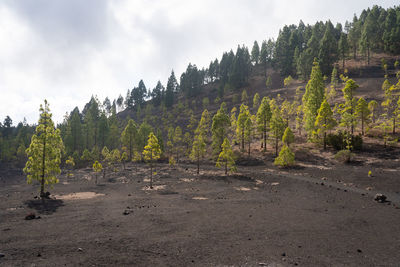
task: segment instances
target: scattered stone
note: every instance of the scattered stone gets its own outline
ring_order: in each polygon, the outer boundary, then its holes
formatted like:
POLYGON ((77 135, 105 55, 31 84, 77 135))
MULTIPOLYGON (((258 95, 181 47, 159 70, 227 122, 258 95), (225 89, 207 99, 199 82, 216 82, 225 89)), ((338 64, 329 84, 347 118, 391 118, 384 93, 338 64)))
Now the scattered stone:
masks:
POLYGON ((128 194, 128 196, 131 196, 131 194, 128 194))
POLYGON ((83 252, 83 249, 82 248, 78 248, 79 253, 80 252, 83 252))
POLYGON ((380 203, 382 203, 386 202, 387 197, 384 195, 379 193, 375 195, 374 200, 380 203))
POLYGON ((359 253, 362 253, 362 250, 361 249, 357 249, 358 254, 359 253))
POLYGON ((286 255, 286 253, 284 251, 281 255, 281 256, 285 257, 286 255))
POLYGON ((129 215, 130 213, 130 211, 128 210, 124 210, 123 215, 129 215))
POLYGON ((36 218, 36 217, 35 213, 29 213, 29 214, 25 216, 25 220, 32 220, 36 218))
POLYGON ((372 189, 372 187, 367 187, 366 190, 371 191, 372 189))
POLYGON ((41 253, 39 252, 37 255, 37 257, 41 257, 41 253))
POLYGON ((266 263, 260 262, 262 263, 258 263, 259 266, 267 266, 267 263, 266 263))
POLYGON ((0 258, 6 257, 5 256, 5 254, 1 253, 0 254, 0 258))
POLYGON ((325 183, 321 182, 321 186, 324 186, 324 184, 325 183))
POLYGON ((347 192, 346 188, 344 191, 345 192, 347 192))
POLYGON ((365 196, 365 194, 363 193, 360 195, 365 196))

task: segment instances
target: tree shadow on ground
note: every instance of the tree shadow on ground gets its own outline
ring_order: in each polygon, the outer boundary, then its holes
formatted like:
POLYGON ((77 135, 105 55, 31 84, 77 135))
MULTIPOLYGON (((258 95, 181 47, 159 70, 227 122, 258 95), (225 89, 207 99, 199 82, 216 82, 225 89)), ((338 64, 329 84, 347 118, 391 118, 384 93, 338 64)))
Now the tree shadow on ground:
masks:
POLYGON ((28 207, 32 209, 35 209, 38 213, 42 214, 46 214, 49 215, 55 213, 59 207, 64 206, 64 204, 63 200, 55 199, 39 199, 35 200, 28 200, 23 203, 28 207))

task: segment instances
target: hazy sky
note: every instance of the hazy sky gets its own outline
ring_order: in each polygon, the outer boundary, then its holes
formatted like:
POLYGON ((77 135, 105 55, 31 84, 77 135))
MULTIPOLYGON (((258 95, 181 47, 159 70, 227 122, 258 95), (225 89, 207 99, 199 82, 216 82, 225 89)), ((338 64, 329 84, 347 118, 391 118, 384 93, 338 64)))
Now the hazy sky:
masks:
POLYGON ((251 47, 255 39, 260 42, 271 37, 276 38, 279 30, 286 24, 298 24, 300 19, 309 24, 330 19, 334 24, 352 19, 354 13, 360 14, 362 10, 376 4, 386 8, 398 5, 398 1, 339 0, 333 1, 307 0, 298 1, 288 0, 225 0, 217 1, 207 0, 197 1, 181 0, 155 1, 137 0, 1 0, 0 5, 0 120, 3 121, 6 115, 10 115, 15 125, 25 117, 29 123, 37 123, 39 106, 46 97, 49 102, 55 121, 61 122, 65 113, 70 111, 77 105, 81 111, 92 95, 97 95, 102 102, 107 95, 112 100, 121 94, 125 97, 127 89, 134 88, 142 78, 148 88, 153 88, 159 79, 165 85, 172 68, 178 79, 190 61, 200 67, 207 67, 211 59, 220 58, 223 52, 236 48, 239 43, 251 47))

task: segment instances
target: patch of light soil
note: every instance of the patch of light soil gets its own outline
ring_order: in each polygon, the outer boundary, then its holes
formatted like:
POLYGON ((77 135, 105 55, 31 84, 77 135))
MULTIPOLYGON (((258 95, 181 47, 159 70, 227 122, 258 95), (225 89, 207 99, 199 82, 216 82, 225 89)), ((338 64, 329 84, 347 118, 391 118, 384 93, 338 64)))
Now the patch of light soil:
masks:
POLYGON ((106 195, 104 194, 93 192, 77 192, 79 193, 74 193, 63 195, 54 195, 56 199, 67 200, 79 200, 90 199, 106 195))
POLYGON ((275 186, 279 185, 279 182, 273 182, 272 181, 271 186, 275 186))
POLYGON ((256 180, 256 184, 258 185, 263 184, 263 181, 260 180, 256 180))
POLYGON ((70 183, 68 182, 62 182, 63 185, 68 185, 70 183))
POLYGON ((329 167, 328 167, 321 165, 308 164, 302 163, 298 163, 299 166, 311 168, 316 168, 322 170, 329 170, 333 168, 329 167))
POLYGON ((235 190, 240 191, 249 191, 252 189, 245 187, 234 187, 235 190))
POLYGON ((150 182, 150 179, 149 178, 145 178, 144 177, 143 182, 150 182))
POLYGON ((185 182, 192 182, 195 180, 192 178, 181 178, 180 181, 185 182))
POLYGON ((146 186, 142 188, 142 190, 149 191, 164 190, 166 187, 166 185, 154 185, 153 188, 150 188, 150 186, 146 186))
POLYGON ((209 198, 203 197, 194 197, 191 199, 198 200, 206 200, 209 198))

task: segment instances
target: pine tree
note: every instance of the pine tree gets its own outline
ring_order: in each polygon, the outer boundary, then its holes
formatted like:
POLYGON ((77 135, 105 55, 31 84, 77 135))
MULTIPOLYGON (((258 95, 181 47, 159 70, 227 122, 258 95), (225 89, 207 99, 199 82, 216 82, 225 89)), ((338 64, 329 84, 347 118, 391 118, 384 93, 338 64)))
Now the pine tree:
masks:
POLYGON ((341 121, 341 125, 345 127, 350 130, 351 137, 355 136, 354 135, 354 127, 356 126, 357 122, 356 118, 355 117, 355 110, 357 102, 356 98, 354 96, 354 91, 358 88, 358 84, 355 83, 353 79, 348 79, 345 86, 342 90, 345 101, 345 103, 339 105, 340 109, 339 112, 340 112, 342 116, 341 121))
POLYGON ((261 147, 264 148, 264 152, 268 151, 267 150, 267 132, 270 120, 272 115, 270 105, 269 107, 269 102, 268 98, 264 97, 263 98, 260 107, 258 108, 257 115, 257 119, 256 119, 258 131, 261 132, 261 137, 263 141, 262 142, 261 147))
POLYGON ((305 122, 305 130, 307 131, 309 140, 312 136, 312 133, 314 129, 315 125, 315 120, 324 97, 324 88, 325 88, 323 79, 322 74, 320 70, 319 65, 315 60, 314 65, 312 69, 310 81, 307 84, 305 92, 302 99, 303 105, 303 110, 304 116, 303 118, 305 122))
POLYGON ((248 100, 248 95, 246 90, 245 89, 242 91, 241 98, 241 102, 242 104, 246 104, 247 106, 248 100))
POLYGON ((370 111, 370 117, 372 121, 372 123, 375 123, 376 117, 376 113, 378 105, 377 101, 373 100, 371 100, 368 104, 368 108, 370 111))
POLYGON ((225 169, 225 175, 227 175, 228 171, 228 169, 232 172, 236 171, 234 156, 229 140, 225 138, 221 146, 221 152, 220 152, 216 163, 216 167, 224 167, 225 169))
POLYGON ((153 167, 154 161, 158 160, 160 158, 161 154, 161 149, 156 136, 151 132, 148 137, 148 141, 146 146, 145 146, 143 151, 144 159, 150 166, 151 175, 150 182, 150 188, 153 188, 153 181, 152 177, 153 173, 153 167))
POLYGON ((179 162, 179 158, 181 150, 182 140, 182 131, 179 125, 175 129, 173 138, 173 142, 175 150, 177 164, 179 162))
POLYGON ((279 156, 275 158, 274 163, 274 165, 278 165, 282 167, 287 167, 293 165, 295 161, 295 156, 293 152, 290 149, 288 145, 284 144, 282 147, 281 151, 279 152, 279 156))
POLYGON ((240 112, 238 116, 237 123, 237 127, 236 131, 237 133, 237 140, 240 140, 241 145, 241 149, 244 150, 245 138, 245 131, 246 125, 245 125, 248 118, 250 118, 250 113, 248 107, 244 104, 243 103, 240 107, 240 112))
POLYGON ((138 137, 138 132, 136 124, 131 118, 121 135, 121 141, 123 146, 127 148, 128 154, 128 160, 132 162, 132 159, 135 147, 135 143, 138 137))
POLYGON ((327 132, 332 129, 337 125, 337 123, 333 116, 333 113, 329 104, 326 100, 324 100, 321 105, 320 109, 318 111, 318 115, 315 122, 316 134, 319 136, 323 135, 323 141, 324 151, 326 148, 326 142, 327 132))
POLYGON ((281 140, 283 134, 286 126, 284 121, 282 118, 278 107, 275 107, 272 113, 272 116, 270 120, 270 133, 271 137, 274 139, 275 149, 275 153, 277 157, 278 155, 278 150, 279 140, 281 140))
POLYGON ((190 156, 190 157, 192 160, 196 160, 197 164, 197 174, 199 174, 200 160, 200 158, 204 156, 206 152, 206 145, 204 141, 203 136, 200 132, 199 134, 195 136, 193 143, 192 150, 190 156))
POLYGON ((40 118, 34 134, 32 137, 30 146, 26 151, 28 158, 24 170, 27 175, 27 179, 28 183, 32 183, 32 180, 37 180, 41 183, 40 193, 41 198, 46 197, 45 191, 45 185, 58 183, 59 180, 55 176, 61 172, 59 165, 61 162, 61 155, 64 150, 63 142, 60 136, 60 129, 55 129, 48 102, 45 99, 44 106, 40 104, 40 118))
POLYGON ((256 93, 253 98, 253 109, 256 110, 257 110, 260 104, 260 95, 257 93, 256 93))
POLYGON ((363 97, 362 97, 358 99, 357 105, 355 111, 355 116, 360 120, 361 124, 361 130, 363 136, 364 134, 364 129, 366 125, 368 126, 370 115, 370 110, 369 110, 367 102, 365 101, 363 97))
POLYGON ((260 49, 257 41, 254 41, 254 42, 251 54, 251 59, 255 64, 256 66, 259 62, 260 54, 260 49))
POLYGON ((348 38, 346 34, 345 33, 341 33, 340 38, 338 43, 338 47, 339 57, 342 61, 342 68, 344 71, 345 67, 345 62, 346 58, 349 48, 348 41, 347 43, 348 38))
POLYGON ((282 138, 282 142, 288 146, 292 143, 294 142, 294 138, 295 138, 293 133, 290 127, 286 127, 286 129, 285 130, 282 138))
POLYGON ((398 116, 398 106, 397 102, 400 95, 400 81, 395 85, 390 84, 390 82, 386 79, 383 84, 382 87, 385 93, 385 98, 383 102, 381 104, 383 107, 385 111, 388 120, 391 120, 392 128, 392 134, 396 134, 396 124, 398 116))
POLYGON ((96 160, 93 165, 92 168, 95 173, 95 183, 97 186, 98 177, 98 173, 102 171, 103 168, 102 167, 101 163, 100 163, 96 160))
POLYGON ((226 109, 226 105, 223 101, 220 108, 214 116, 213 116, 211 129, 212 135, 212 142, 213 154, 218 156, 221 151, 221 146, 224 140, 227 136, 228 130, 228 128, 231 124, 229 116, 227 113, 226 109))
POLYGON ((250 153, 251 145, 253 130, 253 122, 251 118, 253 116, 249 116, 248 118, 247 116, 244 126, 244 140, 247 142, 248 146, 248 155, 250 158, 250 153))

